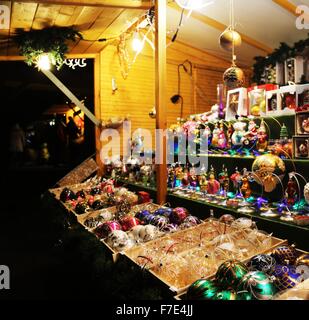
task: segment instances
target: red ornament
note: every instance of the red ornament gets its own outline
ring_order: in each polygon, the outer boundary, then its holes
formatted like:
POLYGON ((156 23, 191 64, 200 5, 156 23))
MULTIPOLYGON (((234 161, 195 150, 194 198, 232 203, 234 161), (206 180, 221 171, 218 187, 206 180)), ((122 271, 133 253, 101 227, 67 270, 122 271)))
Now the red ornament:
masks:
POLYGON ((116 221, 110 221, 101 225, 95 229, 95 234, 100 238, 105 238, 112 232, 118 230, 122 230, 122 228, 120 224, 116 221))
POLYGON ((141 191, 139 192, 138 193, 138 202, 139 204, 146 203, 150 202, 151 201, 150 196, 150 194, 146 192, 142 191, 141 191))
POLYGON ((173 210, 170 216, 170 222, 176 224, 180 225, 189 215, 189 213, 187 209, 180 207, 178 207, 173 210))
POLYGON ((138 219, 134 217, 126 217, 121 220, 120 221, 121 226, 123 231, 129 231, 136 226, 140 225, 141 223, 142 222, 138 219))

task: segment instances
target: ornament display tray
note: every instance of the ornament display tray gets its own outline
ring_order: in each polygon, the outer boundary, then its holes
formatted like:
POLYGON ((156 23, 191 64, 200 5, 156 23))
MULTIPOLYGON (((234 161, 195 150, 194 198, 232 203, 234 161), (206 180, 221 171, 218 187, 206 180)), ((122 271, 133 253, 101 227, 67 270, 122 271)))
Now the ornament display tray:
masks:
MULTIPOLYGON (((274 297, 274 300, 287 300, 287 299, 290 295, 290 291, 292 292, 293 290, 298 288, 301 289, 303 285, 305 289, 306 287, 308 291, 308 292, 304 292, 300 294, 308 296, 307 297, 306 301, 307 300, 309 299, 309 279, 301 283, 292 289, 285 290, 283 293, 274 297)), ((286 240, 281 240, 276 238, 272 238, 277 241, 278 241, 278 243, 270 248, 264 251, 265 252, 260 252, 260 254, 267 254, 271 253, 274 249, 280 246, 288 245, 288 241, 286 240)), ((187 291, 189 287, 187 287, 184 291, 178 294, 174 297, 174 299, 179 301, 184 300, 186 300, 186 297, 187 291)), ((297 249, 296 248, 296 252, 300 255, 305 254, 309 254, 303 250, 297 249)), ((252 259, 254 255, 249 258, 241 262, 246 263, 247 263, 252 259)), ((206 279, 212 279, 212 281, 215 277, 215 274, 214 274, 210 277, 206 279)))
MULTIPOLYGON (((201 244, 200 235, 204 230, 208 233, 209 226, 209 222, 205 221, 202 225, 197 226, 190 229, 181 231, 147 243, 143 246, 126 251, 124 254, 130 261, 137 265, 141 266, 140 259, 146 257, 145 252, 153 252, 150 250, 155 250, 159 252, 164 252, 168 246, 172 246, 176 244, 175 248, 177 257, 173 258, 173 252, 166 251, 171 259, 163 257, 156 262, 151 261, 153 266, 147 269, 153 276, 161 281, 171 291, 177 294, 185 292, 192 283, 199 278, 209 279, 214 277, 217 267, 227 259, 217 260, 212 266, 205 263, 204 267, 201 264, 195 265, 191 263, 197 256, 203 260, 206 253, 205 249, 201 249, 201 244), (173 273, 173 270, 178 270, 180 261, 184 262, 189 267, 183 269, 180 275, 173 273), (197 274, 202 271, 202 267, 207 270, 203 276, 197 274), (166 265, 163 264, 164 258, 167 263, 166 265), (196 268, 193 274, 192 268, 196 268), (189 258, 191 255, 192 259, 189 258)), ((286 244, 287 242, 278 238, 270 237, 271 242, 268 248, 264 250, 262 249, 256 251, 245 259, 240 259, 243 261, 257 254, 263 253, 272 249, 280 245, 286 244)), ((242 240, 244 235, 241 235, 241 231, 230 228, 230 234, 237 238, 239 236, 242 240)), ((210 252, 214 248, 209 245, 211 241, 211 234, 208 234, 209 239, 203 239, 210 252)), ((217 224, 221 230, 226 226, 218 221, 217 224)), ((145 260, 146 265, 150 264, 145 260)))
POLYGON ((289 289, 285 291, 281 294, 277 296, 276 296, 274 300, 309 300, 309 279, 308 279, 303 282, 299 284, 292 289, 289 289))

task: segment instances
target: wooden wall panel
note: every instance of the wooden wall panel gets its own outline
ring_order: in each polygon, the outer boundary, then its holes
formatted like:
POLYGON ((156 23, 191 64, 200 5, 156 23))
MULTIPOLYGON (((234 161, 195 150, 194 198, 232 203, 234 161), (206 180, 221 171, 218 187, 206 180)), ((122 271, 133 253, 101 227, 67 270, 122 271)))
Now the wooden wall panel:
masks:
MULTIPOLYGON (((129 116, 132 122, 132 132, 138 128, 155 130, 155 120, 150 118, 148 114, 154 105, 155 101, 154 56, 151 47, 144 48, 142 53, 137 57, 136 61, 132 66, 127 79, 123 79, 121 72, 116 46, 108 46, 101 53, 101 115, 103 120, 119 116, 129 116), (114 93, 112 91, 112 78, 115 78, 119 89, 114 93)), ((230 66, 229 62, 204 53, 181 44, 173 44, 167 51, 167 107, 167 119, 168 125, 175 123, 180 114, 180 105, 171 104, 170 97, 177 93, 178 87, 178 77, 177 68, 178 64, 188 59, 195 64, 194 77, 191 77, 181 69, 181 90, 180 92, 184 99, 184 116, 185 116, 210 110, 211 106, 216 103, 216 87, 218 83, 222 83, 222 76, 225 69, 230 66)))

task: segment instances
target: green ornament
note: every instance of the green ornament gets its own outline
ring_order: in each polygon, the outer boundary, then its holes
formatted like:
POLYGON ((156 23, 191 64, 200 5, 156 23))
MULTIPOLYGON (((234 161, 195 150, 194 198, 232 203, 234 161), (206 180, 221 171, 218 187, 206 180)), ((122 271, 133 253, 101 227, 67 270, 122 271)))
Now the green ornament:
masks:
POLYGON ((189 288, 187 292, 187 300, 212 300, 218 292, 218 288, 216 286, 213 281, 206 280, 202 279, 200 279, 193 283, 189 288))
POLYGON ((243 276, 247 274, 249 270, 248 269, 244 264, 239 261, 235 260, 229 260, 231 261, 227 261, 220 266, 217 272, 215 277, 216 279, 216 283, 222 287, 227 289, 231 288, 232 289, 236 289, 238 286, 243 276))
POLYGON ((247 291, 247 292, 251 293, 252 297, 257 300, 271 300, 276 293, 276 291, 275 287, 270 279, 264 272, 258 271, 253 271, 245 275, 240 283, 239 288, 241 290, 247 291))
POLYGON ((239 291, 241 292, 237 292, 237 299, 235 300, 242 301, 247 301, 254 300, 254 299, 251 293, 247 291, 239 291))
POLYGON ((230 290, 225 290, 217 293, 215 298, 213 299, 216 300, 221 300, 230 301, 237 300, 237 295, 234 291, 230 290))

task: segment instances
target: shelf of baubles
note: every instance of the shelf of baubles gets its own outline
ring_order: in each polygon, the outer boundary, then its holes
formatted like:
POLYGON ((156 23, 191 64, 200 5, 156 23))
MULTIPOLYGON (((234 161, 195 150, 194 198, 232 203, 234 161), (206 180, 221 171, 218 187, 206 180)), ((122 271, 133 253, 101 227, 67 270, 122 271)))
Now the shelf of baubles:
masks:
MULTIPOLYGON (((261 216, 259 212, 257 211, 249 213, 238 212, 236 208, 224 206, 197 199, 193 196, 186 196, 175 194, 173 190, 169 189, 167 197, 167 203, 173 207, 188 207, 191 214, 200 218, 201 219, 205 219, 211 216, 212 211, 216 219, 226 214, 230 214, 237 218, 244 217, 254 219, 263 230, 272 233, 279 238, 288 239, 296 244, 299 248, 309 251, 309 225, 299 225, 289 221, 283 221, 278 217, 276 218, 261 216)), ((138 192, 139 191, 147 191, 150 195, 154 200, 156 196, 156 188, 144 185, 141 183, 134 183, 126 181, 127 180, 118 179, 118 183, 124 184, 129 190, 138 192)))
MULTIPOLYGON (((257 210, 246 212, 239 212, 237 208, 230 207, 219 205, 208 199, 203 199, 202 194, 197 194, 188 188, 188 190, 183 189, 181 193, 175 194, 175 190, 169 189, 167 200, 173 206, 181 206, 188 207, 193 214, 203 219, 209 215, 210 210, 214 211, 216 216, 220 216, 228 213, 239 216, 253 217, 258 220, 262 228, 269 232, 273 232, 278 236, 289 239, 296 242, 299 246, 305 249, 309 248, 308 225, 302 225, 304 221, 297 221, 297 225, 294 221, 282 221, 280 216, 274 217, 264 216, 257 210)), ((230 175, 237 167, 242 171, 245 167, 249 172, 258 155, 248 154, 249 153, 238 154, 234 152, 230 154, 227 150, 224 152, 211 149, 209 154, 199 154, 200 157, 206 157, 208 161, 208 168, 215 167, 215 171, 218 173, 222 166, 228 167, 230 175)), ((254 121, 260 125, 263 119, 269 128, 269 139, 277 140, 280 135, 281 127, 284 123, 289 131, 289 137, 293 136, 295 132, 295 115, 285 115, 275 117, 255 118, 254 121)), ((295 171, 306 177, 309 163, 309 159, 293 159, 282 157, 284 163, 286 168, 283 184, 286 185, 288 181, 288 173, 295 171)), ((131 181, 120 179, 122 183, 125 183, 129 189, 136 191, 145 191, 149 192, 152 198, 155 198, 156 188, 148 184, 136 183, 131 181)), ((271 194, 268 194, 269 198, 274 202, 282 200, 284 191, 279 184, 271 194)), ((253 188, 253 194, 258 198, 263 193, 257 183, 253 188)), ((243 121, 249 121, 248 118, 243 121)), ((309 207, 307 209, 309 214, 309 207)))

